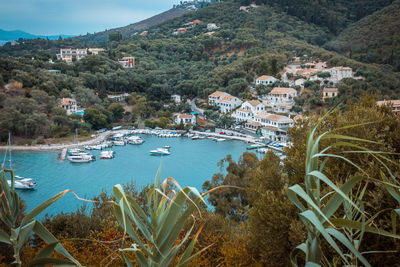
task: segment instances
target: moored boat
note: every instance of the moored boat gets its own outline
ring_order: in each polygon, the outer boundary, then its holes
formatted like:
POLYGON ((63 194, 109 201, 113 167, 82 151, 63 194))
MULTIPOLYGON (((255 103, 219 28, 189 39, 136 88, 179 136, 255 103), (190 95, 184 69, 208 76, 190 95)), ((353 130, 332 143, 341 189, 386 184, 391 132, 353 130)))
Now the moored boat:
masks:
POLYGON ((100 154, 100 158, 103 159, 112 159, 114 156, 114 151, 108 150, 106 151, 102 151, 100 154))
POLYGON ((171 154, 169 150, 165 148, 158 148, 154 150, 152 150, 150 151, 150 155, 156 156, 160 156, 169 155, 171 154))
MULTIPOLYGON (((22 179, 14 179, 14 188, 19 189, 34 189, 36 186, 36 182, 35 182, 30 178, 24 178, 22 179)), ((7 180, 9 186, 11 187, 11 181, 9 180, 7 180)), ((18 177, 20 176, 15 176, 18 177)))

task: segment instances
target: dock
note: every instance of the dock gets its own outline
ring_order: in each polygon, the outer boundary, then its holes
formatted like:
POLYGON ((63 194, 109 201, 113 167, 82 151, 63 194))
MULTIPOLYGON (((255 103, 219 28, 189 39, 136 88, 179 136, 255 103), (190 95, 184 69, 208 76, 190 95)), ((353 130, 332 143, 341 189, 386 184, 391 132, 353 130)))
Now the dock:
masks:
POLYGON ((60 160, 65 160, 66 158, 67 152, 67 148, 63 148, 60 155, 60 160))

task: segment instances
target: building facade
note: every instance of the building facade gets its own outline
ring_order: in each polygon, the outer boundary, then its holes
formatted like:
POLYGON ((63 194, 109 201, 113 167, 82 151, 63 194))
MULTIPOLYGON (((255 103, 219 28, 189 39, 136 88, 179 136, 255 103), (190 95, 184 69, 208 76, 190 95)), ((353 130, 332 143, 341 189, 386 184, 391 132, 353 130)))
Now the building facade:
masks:
POLYGON ((176 114, 175 119, 175 124, 186 124, 191 123, 189 124, 195 125, 196 123, 196 116, 191 114, 183 113, 179 113, 181 114, 176 114))
POLYGON ((256 85, 257 85, 261 84, 266 86, 267 85, 273 84, 274 83, 278 81, 279 81, 279 80, 271 76, 265 75, 263 75, 259 77, 256 80, 256 85))
POLYGON ((118 61, 122 66, 122 67, 126 69, 131 68, 133 68, 135 65, 135 58, 133 57, 123 57, 123 58, 118 60, 118 61))

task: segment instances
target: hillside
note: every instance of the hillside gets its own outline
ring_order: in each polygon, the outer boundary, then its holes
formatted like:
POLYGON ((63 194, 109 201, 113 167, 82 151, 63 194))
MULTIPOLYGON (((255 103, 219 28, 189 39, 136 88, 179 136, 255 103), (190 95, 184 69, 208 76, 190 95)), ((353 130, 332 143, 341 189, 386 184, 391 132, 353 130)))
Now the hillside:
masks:
POLYGON ((180 16, 189 11, 187 10, 178 8, 174 8, 149 18, 136 23, 131 24, 127 26, 112 29, 97 33, 74 37, 73 40, 77 40, 83 42, 97 42, 95 43, 103 42, 107 42, 109 34, 113 32, 120 32, 123 36, 130 35, 137 31, 141 31, 149 28, 153 26, 175 18, 180 16))
POLYGON ((346 55, 352 58, 360 61, 369 63, 388 64, 392 65, 396 71, 400 71, 400 1, 396 1, 390 5, 370 15, 351 25, 338 36, 337 38, 326 44, 326 48, 331 49, 346 55))

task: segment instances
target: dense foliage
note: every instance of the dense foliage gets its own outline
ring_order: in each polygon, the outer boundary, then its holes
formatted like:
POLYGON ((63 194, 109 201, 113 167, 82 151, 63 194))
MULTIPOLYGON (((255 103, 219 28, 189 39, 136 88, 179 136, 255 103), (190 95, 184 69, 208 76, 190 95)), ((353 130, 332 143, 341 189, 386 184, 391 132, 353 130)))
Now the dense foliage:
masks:
POLYGON ((400 43, 400 1, 395 1, 390 5, 359 21, 351 25, 336 38, 325 45, 328 49, 332 49, 346 55, 351 58, 358 60, 362 62, 384 64, 392 65, 396 71, 400 71, 400 49, 398 44, 400 43))

